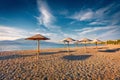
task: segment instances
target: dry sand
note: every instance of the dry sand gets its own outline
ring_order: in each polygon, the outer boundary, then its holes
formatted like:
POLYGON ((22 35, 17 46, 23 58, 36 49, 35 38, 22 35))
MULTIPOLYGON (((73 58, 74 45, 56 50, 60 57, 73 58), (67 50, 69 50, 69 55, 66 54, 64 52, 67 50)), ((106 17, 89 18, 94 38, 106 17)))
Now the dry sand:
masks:
POLYGON ((50 49, 41 50, 41 52, 39 56, 36 56, 36 54, 34 50, 15 51, 12 51, 0 52, 0 80, 120 80, 120 48, 119 44, 118 46, 108 45, 110 46, 104 46, 98 47, 98 50, 97 50, 93 47, 88 47, 86 52, 84 48, 71 48, 70 51, 71 49, 70 53, 66 52, 66 48, 50 49))

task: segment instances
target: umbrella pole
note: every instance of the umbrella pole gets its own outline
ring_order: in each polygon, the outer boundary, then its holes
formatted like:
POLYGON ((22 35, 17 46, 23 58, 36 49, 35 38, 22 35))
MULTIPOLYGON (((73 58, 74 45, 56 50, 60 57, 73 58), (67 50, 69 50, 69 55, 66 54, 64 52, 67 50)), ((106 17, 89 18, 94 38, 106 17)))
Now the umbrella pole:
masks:
POLYGON ((85 42, 85 52, 87 52, 86 41, 85 42))
POLYGON ((96 44, 96 51, 98 49, 97 46, 97 41, 96 44))
POLYGON ((69 41, 68 44, 68 53, 70 51, 69 46, 69 41))
POLYGON ((75 46, 78 47, 78 43, 76 43, 75 46))
POLYGON ((66 46, 64 41, 64 48, 66 46))
POLYGON ((38 47, 37 51, 38 49, 38 55, 40 51, 39 48, 40 47, 39 43, 40 45, 39 41, 39 39, 37 45, 38 43, 38 47))

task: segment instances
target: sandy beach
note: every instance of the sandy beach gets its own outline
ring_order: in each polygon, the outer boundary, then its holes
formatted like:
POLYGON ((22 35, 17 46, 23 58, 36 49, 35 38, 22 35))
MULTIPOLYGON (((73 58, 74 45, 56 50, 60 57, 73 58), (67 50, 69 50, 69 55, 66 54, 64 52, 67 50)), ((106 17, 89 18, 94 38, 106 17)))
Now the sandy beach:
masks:
POLYGON ((8 51, 0 52, 0 80, 120 80, 120 45, 110 45, 108 46, 101 46, 97 49, 94 47, 87 47, 87 49, 86 51, 84 47, 72 48, 70 48, 70 52, 68 53, 66 50, 66 48, 46 49, 42 49, 40 54, 38 55, 35 51, 35 50, 14 51, 8 51))

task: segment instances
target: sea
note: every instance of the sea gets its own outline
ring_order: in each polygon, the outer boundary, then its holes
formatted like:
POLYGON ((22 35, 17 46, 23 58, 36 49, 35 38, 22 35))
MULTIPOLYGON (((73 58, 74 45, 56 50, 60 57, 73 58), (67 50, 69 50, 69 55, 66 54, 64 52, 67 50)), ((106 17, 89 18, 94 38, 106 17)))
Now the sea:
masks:
MULTIPOLYGON (((0 47, 0 52, 4 51, 8 51, 19 50, 33 50, 37 49, 37 44, 30 44, 32 45, 28 44, 29 45, 23 44, 1 44, 0 47)), ((54 48, 63 48, 68 47, 63 44, 40 44, 40 49, 54 48)), ((79 44, 78 43, 77 47, 82 47, 86 45, 84 44, 79 44)), ((74 44, 70 44, 69 47, 76 47, 76 45, 74 44)), ((88 46, 97 46, 95 44, 86 44, 88 46)), ((101 46, 101 44, 97 45, 100 46, 101 46)))

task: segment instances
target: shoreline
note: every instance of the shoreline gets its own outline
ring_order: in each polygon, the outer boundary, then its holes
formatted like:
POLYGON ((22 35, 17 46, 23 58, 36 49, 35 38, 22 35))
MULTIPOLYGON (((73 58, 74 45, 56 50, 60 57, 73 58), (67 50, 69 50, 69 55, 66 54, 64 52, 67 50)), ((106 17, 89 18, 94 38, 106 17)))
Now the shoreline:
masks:
MULTIPOLYGON (((2 47, 0 48, 0 52, 3 52, 3 51, 16 51, 16 50, 35 50, 36 49, 36 45, 29 49, 29 47, 26 47, 26 46, 20 46, 20 48, 17 48, 18 46, 14 46, 14 47, 13 46, 12 47, 10 46, 11 47, 7 46, 4 48, 4 47, 2 47), (7 48, 6 48, 7 47, 7 48)), ((40 46, 40 49, 53 49, 54 48, 54 49, 57 49, 57 48, 64 48, 68 46, 64 46, 64 44, 61 46, 58 45, 58 46, 52 46, 51 47, 50 46, 48 48, 47 47, 46 48, 44 47, 44 48, 41 48, 42 46, 40 46)), ((77 46, 73 44, 70 46, 70 48, 73 48, 77 46)), ((81 45, 80 43, 78 47, 84 47, 84 44, 81 45)), ((92 44, 92 45, 87 45, 89 47, 93 46, 93 47, 97 45, 92 44)), ((98 46, 101 46, 101 45, 98 45, 98 46)))
MULTIPOLYGON (((12 50, 0 51, 1 52, 6 52, 19 51, 30 51, 28 50, 33 51, 35 51, 35 49, 25 49, 23 50, 12 50)), ((120 45, 116 45, 111 44, 107 45, 103 45, 101 46, 101 45, 96 47, 100 47, 120 47, 120 45)), ((53 49, 64 49, 68 47, 61 47, 59 48, 43 48, 41 49, 40 47, 40 50, 44 50, 53 49)), ((77 48, 84 48, 84 46, 80 46, 76 47, 77 46, 73 47, 70 47, 71 49, 74 48, 72 49, 77 48)), ((97 46, 87 46, 87 48, 94 48, 97 46)))
MULTIPOLYGON (((6 50, 0 51, 1 52, 5 52, 18 51, 27 51, 32 50, 32 51, 37 49, 38 48, 34 49, 26 49, 22 50, 24 49, 20 50, 6 50)), ((51 49, 59 49, 68 48, 66 47, 62 47, 58 48, 43 48, 41 49, 40 47, 40 50, 44 50, 51 49)), ((74 47, 68 47, 71 48, 83 48, 85 46, 77 46, 79 47, 76 46, 74 47)), ((93 46, 87 46, 88 48, 93 47, 97 47, 95 45, 93 46)), ((100 46, 102 45, 98 46, 98 47, 102 47, 100 46)), ((104 45, 103 44, 103 46, 104 46, 104 45)))

